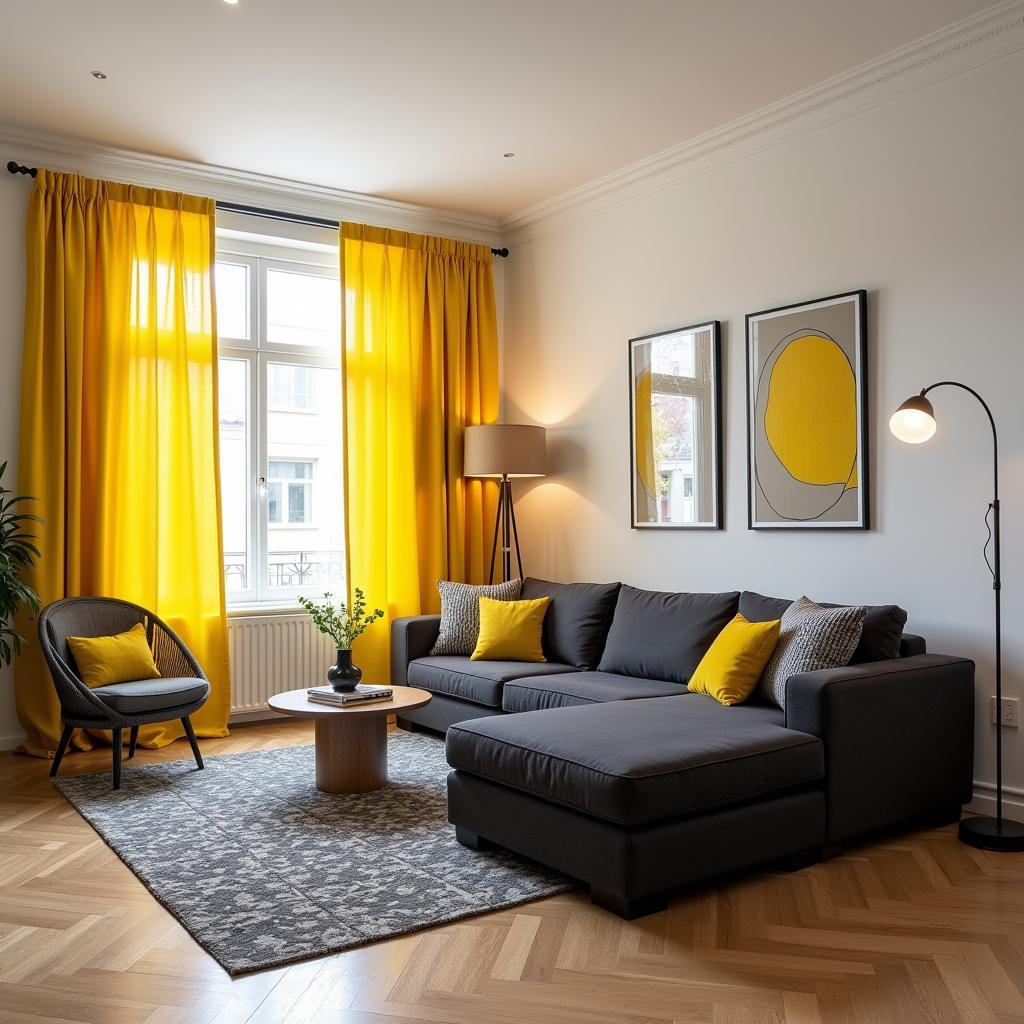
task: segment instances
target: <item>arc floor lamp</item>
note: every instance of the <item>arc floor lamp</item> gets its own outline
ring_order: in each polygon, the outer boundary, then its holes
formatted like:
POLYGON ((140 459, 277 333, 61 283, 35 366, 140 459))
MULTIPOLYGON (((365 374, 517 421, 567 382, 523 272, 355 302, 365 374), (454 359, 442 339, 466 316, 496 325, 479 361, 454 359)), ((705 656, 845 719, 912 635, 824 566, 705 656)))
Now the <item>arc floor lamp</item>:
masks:
POLYGON ((939 387, 955 387, 969 393, 982 405, 991 426, 993 447, 993 497, 986 514, 986 524, 990 521, 992 560, 988 560, 988 544, 985 549, 985 560, 992 577, 995 619, 995 688, 997 715, 996 738, 996 817, 974 817, 962 819, 959 828, 959 838, 968 845, 988 850, 1006 852, 1024 850, 1024 824, 1004 818, 1002 804, 1002 744, 1001 703, 1002 691, 1001 616, 1000 517, 999 493, 998 436, 995 421, 990 408, 978 392, 963 383, 952 381, 940 381, 925 388, 917 395, 906 400, 890 418, 890 430, 899 440, 912 444, 927 442, 935 433, 937 425, 932 404, 926 396, 939 387))
POLYGON ((495 563, 499 537, 501 541, 503 581, 512 579, 512 556, 514 548, 519 577, 524 576, 511 486, 512 478, 541 477, 546 474, 546 431, 542 426, 509 424, 494 424, 467 427, 464 436, 464 475, 470 477, 498 478, 499 482, 499 495, 488 582, 493 582, 495 563))

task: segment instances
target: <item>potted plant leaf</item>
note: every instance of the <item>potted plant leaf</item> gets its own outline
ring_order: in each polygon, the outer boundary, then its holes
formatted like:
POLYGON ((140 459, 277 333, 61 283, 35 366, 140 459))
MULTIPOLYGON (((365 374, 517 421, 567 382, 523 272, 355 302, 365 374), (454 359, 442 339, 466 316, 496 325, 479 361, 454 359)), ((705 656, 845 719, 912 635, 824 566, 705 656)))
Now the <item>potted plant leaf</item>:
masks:
POLYGON ((40 553, 34 542, 35 536, 25 530, 25 523, 42 521, 38 515, 19 511, 21 504, 36 499, 16 495, 2 484, 2 478, 7 467, 5 462, 0 465, 0 667, 9 665, 27 641, 14 627, 14 620, 20 608, 25 605, 33 614, 39 609, 39 598, 35 591, 22 580, 25 571, 33 566, 40 553))
POLYGON ((336 647, 336 662, 327 672, 328 681, 334 690, 342 692, 355 690, 362 677, 362 671, 352 663, 352 644, 367 628, 384 615, 383 610, 377 609, 367 614, 365 597, 361 588, 355 587, 351 610, 344 601, 335 608, 332 600, 333 596, 330 592, 324 593, 323 604, 301 596, 298 603, 307 611, 318 631, 332 638, 336 647))

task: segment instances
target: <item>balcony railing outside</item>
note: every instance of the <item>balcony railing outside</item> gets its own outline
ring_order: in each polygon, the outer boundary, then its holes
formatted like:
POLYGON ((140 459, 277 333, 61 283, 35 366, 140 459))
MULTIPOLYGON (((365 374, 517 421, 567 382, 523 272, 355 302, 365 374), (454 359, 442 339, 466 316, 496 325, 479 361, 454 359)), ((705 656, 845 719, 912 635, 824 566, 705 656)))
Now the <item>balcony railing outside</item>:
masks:
MULTIPOLYGON (((272 589, 338 588, 344 580, 342 551, 278 551, 269 553, 267 586, 272 589)), ((228 591, 249 590, 249 573, 245 552, 226 552, 224 558, 225 583, 228 591)))

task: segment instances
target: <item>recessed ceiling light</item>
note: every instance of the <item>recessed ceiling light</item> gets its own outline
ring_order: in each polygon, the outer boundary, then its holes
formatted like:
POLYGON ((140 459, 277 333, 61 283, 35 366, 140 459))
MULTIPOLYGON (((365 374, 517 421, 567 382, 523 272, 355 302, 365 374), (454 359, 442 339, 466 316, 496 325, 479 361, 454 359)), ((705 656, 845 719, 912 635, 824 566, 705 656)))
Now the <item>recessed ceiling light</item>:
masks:
POLYGON ((224 3, 228 5, 234 6, 238 4, 240 0, 223 0, 224 3))
POLYGON ((507 152, 503 154, 504 159, 505 158, 512 158, 516 155, 512 152, 507 152))
POLYGON ((101 80, 106 80, 108 77, 106 73, 97 70, 93 70, 90 74, 94 79, 101 80))

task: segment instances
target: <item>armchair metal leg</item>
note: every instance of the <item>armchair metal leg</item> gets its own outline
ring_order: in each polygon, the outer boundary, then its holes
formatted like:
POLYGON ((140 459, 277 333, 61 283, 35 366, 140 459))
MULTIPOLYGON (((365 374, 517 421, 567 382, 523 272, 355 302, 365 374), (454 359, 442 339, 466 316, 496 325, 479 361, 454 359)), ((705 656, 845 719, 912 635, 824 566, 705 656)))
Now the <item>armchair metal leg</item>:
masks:
POLYGON ((198 768, 203 770, 204 764, 197 740, 190 718, 187 715, 180 718, 191 746, 198 768))
POLYGON ((62 733, 49 774, 51 778, 56 776, 63 757, 66 752, 73 730, 73 726, 65 724, 62 733))
POLYGON ((129 760, 135 756, 138 735, 140 726, 136 725, 131 727, 130 732, 128 756, 129 760))
POLYGON ((117 727, 112 729, 112 745, 113 765, 112 772, 113 786, 112 788, 116 790, 120 788, 121 778, 122 752, 122 727, 117 727))

